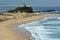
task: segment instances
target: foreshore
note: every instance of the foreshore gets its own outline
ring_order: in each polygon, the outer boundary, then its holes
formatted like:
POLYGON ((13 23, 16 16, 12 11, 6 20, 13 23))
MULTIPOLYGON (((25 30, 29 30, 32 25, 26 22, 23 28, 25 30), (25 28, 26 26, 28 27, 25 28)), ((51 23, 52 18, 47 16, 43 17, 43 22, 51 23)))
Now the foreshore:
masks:
MULTIPOLYGON (((34 21, 39 19, 41 19, 45 17, 54 17, 54 16, 60 16, 60 14, 25 14, 24 12, 23 14, 18 14, 18 15, 16 14, 17 15, 13 14, 13 15, 15 15, 15 16, 9 16, 9 17, 7 16, 8 20, 0 22, 0 40, 25 40, 26 39, 26 40, 31 40, 31 35, 28 36, 24 35, 24 33, 19 34, 16 32, 12 30, 12 27, 14 27, 15 25, 17 25, 17 24, 23 24, 23 23, 27 23, 28 22, 34 21), (23 35, 23 36, 19 36, 19 35, 23 35), (23 17, 24 16, 24 17, 23 17), (24 37, 23 37, 24 36, 24 37), (25 36, 26 36, 26 37, 25 36)), ((3 16, 1 16, 2 18, 6 18, 5 16, 3 17, 3 16)), ((27 32, 28 35, 28 32, 27 32)), ((21 30, 22 31, 22 30, 21 30)))

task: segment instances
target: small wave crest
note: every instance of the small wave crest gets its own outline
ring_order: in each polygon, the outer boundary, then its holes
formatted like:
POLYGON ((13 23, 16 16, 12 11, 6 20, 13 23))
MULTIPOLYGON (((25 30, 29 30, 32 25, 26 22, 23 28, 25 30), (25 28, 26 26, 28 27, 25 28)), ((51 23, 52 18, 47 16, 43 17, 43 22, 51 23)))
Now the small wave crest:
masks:
POLYGON ((56 12, 60 12, 60 11, 54 11, 56 12))
MULTIPOLYGON (((57 28, 56 26, 49 26, 49 27, 48 26, 43 26, 43 24, 47 24, 48 25, 49 24, 55 25, 57 23, 57 24, 60 24, 60 21, 59 20, 60 20, 60 17, 48 17, 48 18, 45 18, 40 21, 39 19, 38 21, 30 22, 30 23, 23 24, 18 26, 21 28, 21 27, 24 27, 27 30, 32 33, 31 34, 33 39, 32 40, 60 40, 60 38, 57 38, 60 37, 60 34, 59 33, 60 33, 60 31, 57 30, 60 30, 59 28, 57 28), (50 20, 49 21, 45 23, 44 21, 42 24, 39 24, 42 21, 50 20), (56 29, 54 29, 55 27, 56 29), (54 19, 54 20, 53 20, 54 19), (39 25, 38 24, 39 24, 39 25), (36 25, 37 25, 37 26, 36 25), (48 29, 47 28, 48 28, 48 29), (53 29, 52 29, 53 28, 53 29), (58 36, 57 36, 58 35, 58 36)), ((58 27, 59 27, 59 26, 58 27)))

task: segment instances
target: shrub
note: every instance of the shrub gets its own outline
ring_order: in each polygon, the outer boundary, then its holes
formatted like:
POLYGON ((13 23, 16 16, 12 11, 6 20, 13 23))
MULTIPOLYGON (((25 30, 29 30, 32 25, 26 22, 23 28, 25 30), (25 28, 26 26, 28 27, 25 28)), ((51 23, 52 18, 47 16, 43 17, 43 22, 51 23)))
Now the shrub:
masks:
POLYGON ((16 12, 20 11, 21 12, 25 12, 32 13, 33 12, 32 7, 29 7, 26 6, 22 7, 17 7, 17 8, 13 10, 9 10, 8 12, 16 12))

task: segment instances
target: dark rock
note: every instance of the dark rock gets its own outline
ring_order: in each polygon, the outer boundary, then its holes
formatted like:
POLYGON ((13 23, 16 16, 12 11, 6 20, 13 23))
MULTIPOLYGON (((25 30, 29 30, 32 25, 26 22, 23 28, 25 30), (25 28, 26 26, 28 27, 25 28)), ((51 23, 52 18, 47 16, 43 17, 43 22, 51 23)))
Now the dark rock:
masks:
POLYGON ((40 12, 47 12, 56 11, 54 10, 44 10, 42 11, 40 12))
POLYGON ((57 11, 55 10, 43 10, 39 11, 33 11, 36 12, 48 12, 57 11))

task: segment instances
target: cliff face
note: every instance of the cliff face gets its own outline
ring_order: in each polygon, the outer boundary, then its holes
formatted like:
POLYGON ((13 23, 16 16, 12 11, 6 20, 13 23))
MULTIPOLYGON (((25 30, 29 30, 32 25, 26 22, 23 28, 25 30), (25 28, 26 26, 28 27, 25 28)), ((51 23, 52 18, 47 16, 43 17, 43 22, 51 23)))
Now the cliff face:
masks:
POLYGON ((17 7, 17 8, 13 10, 9 10, 8 12, 16 12, 20 11, 21 12, 25 12, 32 13, 33 12, 32 7, 29 7, 26 6, 22 7, 17 7))

